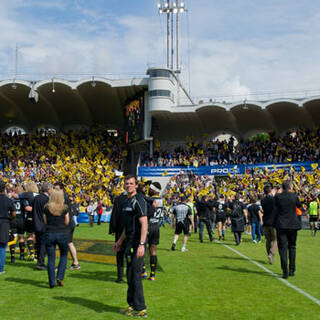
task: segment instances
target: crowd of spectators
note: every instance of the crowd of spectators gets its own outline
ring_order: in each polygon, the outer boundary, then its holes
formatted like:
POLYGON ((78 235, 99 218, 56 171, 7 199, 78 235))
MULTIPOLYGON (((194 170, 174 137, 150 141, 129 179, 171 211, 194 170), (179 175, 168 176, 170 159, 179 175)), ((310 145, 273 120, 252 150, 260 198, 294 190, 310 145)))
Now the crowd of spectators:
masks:
POLYGON ((320 128, 313 130, 299 129, 293 133, 288 131, 283 137, 278 137, 273 133, 268 134, 268 137, 263 136, 254 138, 247 141, 240 141, 236 145, 233 136, 227 141, 206 141, 196 142, 188 139, 187 143, 171 150, 165 150, 158 144, 152 157, 146 154, 144 154, 141 160, 141 165, 150 167, 193 166, 195 167, 219 164, 246 164, 269 163, 279 163, 311 161, 318 161, 320 158, 320 128))
POLYGON ((239 194, 243 202, 249 204, 254 199, 262 199, 264 192, 264 186, 268 184, 279 188, 284 181, 289 180, 293 181, 294 190, 298 195, 300 201, 304 206, 305 210, 312 199, 319 199, 320 193, 320 168, 315 164, 311 173, 304 170, 300 172, 296 172, 292 166, 287 169, 270 170, 264 169, 260 170, 258 169, 248 172, 244 175, 229 175, 225 177, 215 177, 195 175, 192 171, 183 171, 171 177, 164 190, 163 195, 168 206, 171 206, 179 200, 182 195, 186 195, 192 203, 197 195, 201 197, 205 195, 212 199, 218 199, 220 195, 224 195, 225 199, 230 199, 234 198, 236 194, 239 194))
POLYGON ((127 153, 122 141, 122 137, 104 128, 98 128, 85 131, 71 131, 67 133, 55 133, 43 131, 29 134, 4 134, 0 136, 0 161, 1 165, 0 178, 7 182, 9 187, 15 187, 31 180, 40 183, 45 181, 50 183, 61 182, 65 187, 66 192, 79 203, 87 204, 89 200, 103 201, 106 206, 110 206, 113 197, 121 193, 123 189, 123 180, 121 172, 122 161, 126 157, 127 153))

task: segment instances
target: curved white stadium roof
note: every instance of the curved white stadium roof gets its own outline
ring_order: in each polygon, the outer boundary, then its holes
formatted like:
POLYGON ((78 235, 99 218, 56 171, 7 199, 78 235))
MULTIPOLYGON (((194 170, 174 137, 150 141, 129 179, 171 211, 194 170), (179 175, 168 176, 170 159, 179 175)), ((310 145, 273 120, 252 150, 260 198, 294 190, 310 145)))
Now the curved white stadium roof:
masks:
MULTIPOLYGON (((123 108, 127 101, 144 90, 153 90, 158 89, 155 85, 161 85, 160 90, 175 90, 179 92, 180 83, 172 77, 167 81, 171 86, 167 88, 162 78, 155 82, 148 75, 144 78, 136 78, 120 80, 112 80, 101 77, 91 77, 75 81, 59 79, 49 79, 37 82, 22 80, 8 80, 0 81, 0 128, 4 130, 9 127, 14 126, 21 127, 27 131, 31 131, 41 126, 45 126, 63 130, 91 126, 97 124, 102 124, 115 129, 122 128, 124 123, 123 108), (34 97, 30 99, 29 94, 38 94, 38 100, 34 97)), ((278 135, 291 129, 302 127, 307 128, 313 128, 320 125, 320 96, 303 99, 282 99, 263 101, 244 101, 233 103, 224 103, 212 102, 195 105, 178 105, 179 98, 156 97, 150 96, 146 103, 146 109, 150 116, 146 116, 146 121, 150 122, 147 128, 151 129, 151 117, 155 120, 151 135, 159 140, 174 141, 183 141, 187 135, 200 139, 206 134, 215 137, 222 133, 229 133, 240 139, 249 137, 255 133, 260 132, 275 131, 278 135)), ((150 136, 147 131, 145 137, 150 136)))

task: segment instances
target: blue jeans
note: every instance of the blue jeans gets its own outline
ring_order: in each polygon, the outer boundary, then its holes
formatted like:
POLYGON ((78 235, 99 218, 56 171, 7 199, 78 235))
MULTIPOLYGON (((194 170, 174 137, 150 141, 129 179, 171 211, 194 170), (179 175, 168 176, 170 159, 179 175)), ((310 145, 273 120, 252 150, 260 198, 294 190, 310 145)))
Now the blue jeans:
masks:
POLYGON ((0 243, 0 272, 4 271, 5 260, 6 256, 6 250, 7 244, 4 244, 0 243))
POLYGON ((67 233, 45 233, 45 243, 48 256, 48 269, 49 285, 51 286, 55 285, 56 280, 55 273, 55 265, 56 249, 56 245, 58 245, 60 253, 60 259, 58 267, 57 275, 57 279, 63 280, 64 278, 67 263, 68 249, 68 237, 67 233))
POLYGON ((260 221, 257 223, 253 223, 253 222, 251 223, 252 233, 252 238, 255 242, 256 238, 256 227, 257 229, 257 240, 260 241, 261 241, 261 223, 260 221))

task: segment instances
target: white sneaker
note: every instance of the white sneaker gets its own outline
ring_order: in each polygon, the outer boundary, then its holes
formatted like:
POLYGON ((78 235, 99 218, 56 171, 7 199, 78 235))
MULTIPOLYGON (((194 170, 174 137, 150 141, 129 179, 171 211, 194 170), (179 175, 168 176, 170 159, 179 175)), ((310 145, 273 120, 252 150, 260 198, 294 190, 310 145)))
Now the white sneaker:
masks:
POLYGON ((257 241, 255 240, 253 240, 253 243, 257 243, 257 241))
POLYGON ((5 271, 1 271, 0 274, 0 275, 5 273, 5 271))
POLYGON ((181 251, 183 252, 187 252, 188 250, 186 247, 182 247, 181 251))

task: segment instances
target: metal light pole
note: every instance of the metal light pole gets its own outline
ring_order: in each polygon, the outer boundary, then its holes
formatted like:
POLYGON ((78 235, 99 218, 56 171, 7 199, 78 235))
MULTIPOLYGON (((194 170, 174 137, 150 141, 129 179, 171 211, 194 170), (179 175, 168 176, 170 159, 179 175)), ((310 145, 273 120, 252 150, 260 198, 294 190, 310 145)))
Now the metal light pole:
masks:
POLYGON ((165 13, 167 14, 167 68, 174 69, 174 54, 176 54, 176 72, 180 72, 179 59, 179 13, 187 12, 186 11, 184 2, 180 2, 180 0, 172 0, 172 3, 168 0, 164 4, 160 3, 158 5, 158 9, 160 14, 165 13), (174 26, 176 33, 176 45, 175 43, 176 48, 174 48, 174 26), (174 14, 176 16, 175 27, 174 24, 174 14))

